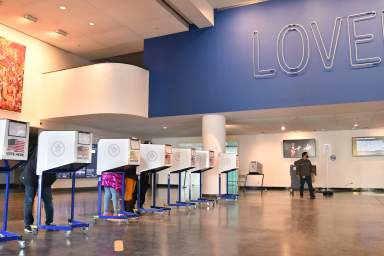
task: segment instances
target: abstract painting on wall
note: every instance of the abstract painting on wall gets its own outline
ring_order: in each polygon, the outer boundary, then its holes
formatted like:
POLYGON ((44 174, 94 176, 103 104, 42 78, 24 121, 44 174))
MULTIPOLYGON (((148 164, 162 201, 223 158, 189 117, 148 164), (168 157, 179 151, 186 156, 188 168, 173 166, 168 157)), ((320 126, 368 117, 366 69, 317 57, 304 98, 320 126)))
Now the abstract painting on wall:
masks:
POLYGON ((6 110, 10 111, 21 112, 24 74, 25 56, 26 47, 24 46, 8 40, 0 36, 0 109, 6 110))

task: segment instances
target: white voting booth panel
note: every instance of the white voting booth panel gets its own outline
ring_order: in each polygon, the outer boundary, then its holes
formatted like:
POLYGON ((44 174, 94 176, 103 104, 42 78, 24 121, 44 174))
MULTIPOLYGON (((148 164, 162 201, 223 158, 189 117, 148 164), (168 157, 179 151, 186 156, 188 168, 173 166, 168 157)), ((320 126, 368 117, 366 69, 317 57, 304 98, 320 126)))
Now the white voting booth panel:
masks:
POLYGON ((9 193, 10 182, 11 176, 11 172, 17 168, 21 164, 23 160, 27 160, 28 156, 28 149, 29 127, 28 123, 4 119, 0 119, 0 159, 2 178, 5 173, 5 188, 2 209, 2 218, 3 222, 0 231, 0 243, 11 241, 18 241, 21 249, 25 248, 25 243, 20 235, 14 233, 8 232, 7 228, 8 224, 9 193), (19 163, 12 164, 10 163, 15 161, 19 163))
POLYGON ((24 122, 15 121, 6 119, 0 119, 0 160, 13 160, 20 161, 27 160, 28 156, 28 151, 29 129, 29 124, 24 122))
POLYGON ((201 170, 203 171, 207 169, 215 167, 214 166, 214 151, 211 151, 199 150, 197 151, 196 152, 196 165, 193 171, 201 170))
MULTIPOLYGON (((190 171, 192 172, 196 172, 200 171, 203 172, 210 169, 214 168, 214 151, 201 150, 197 150, 196 153, 196 163, 195 168, 190 171)), ((199 175, 192 175, 191 178, 191 182, 192 186, 200 186, 200 179, 199 175)))
POLYGON ((139 173, 154 170, 165 167, 171 167, 172 163, 172 145, 144 144, 140 144, 140 165, 137 169, 137 173, 139 173))
POLYGON ((218 169, 220 173, 223 172, 231 170, 237 169, 239 168, 239 164, 238 155, 236 154, 224 153, 220 153, 219 156, 218 169))
POLYGON ((112 170, 125 166, 136 165, 136 166, 140 164, 140 140, 128 139, 100 139, 98 143, 97 162, 97 174, 100 175, 105 171, 112 170))
POLYGON ((225 153, 220 153, 218 157, 218 167, 219 173, 222 173, 221 176, 221 190, 222 194, 223 194, 227 193, 226 188, 226 181, 227 183, 226 177, 227 175, 223 173, 221 172, 226 172, 231 170, 235 170, 239 168, 239 159, 237 154, 225 153))
MULTIPOLYGON (((170 168, 163 172, 159 173, 158 183, 161 184, 167 184, 168 182, 168 174, 172 172, 188 169, 187 170, 194 168, 196 163, 196 150, 192 148, 173 148, 172 151, 173 155, 172 160, 172 165, 170 168)), ((171 184, 173 185, 177 185, 178 183, 178 175, 174 174, 173 176, 171 173, 171 184)), ((185 175, 182 175, 182 183, 184 183, 184 179, 185 175)))
POLYGON ((43 171, 48 171, 56 168, 63 167, 70 164, 84 164, 91 163, 92 145, 92 134, 90 133, 75 131, 44 131, 40 133, 38 141, 38 150, 36 174, 41 175, 43 171))

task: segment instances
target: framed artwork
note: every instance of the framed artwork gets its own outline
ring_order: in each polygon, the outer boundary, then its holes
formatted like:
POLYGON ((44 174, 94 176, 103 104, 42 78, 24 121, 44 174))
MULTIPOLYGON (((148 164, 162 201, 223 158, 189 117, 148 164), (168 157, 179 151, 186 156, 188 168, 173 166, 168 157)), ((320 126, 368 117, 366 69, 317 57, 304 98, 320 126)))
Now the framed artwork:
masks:
POLYGON ((17 43, 8 40, 0 36, 0 109, 5 110, 17 112, 21 112, 22 104, 22 95, 23 89, 24 73, 25 57, 26 47, 17 43))
POLYGON ((298 140, 284 140, 283 143, 283 152, 284 158, 301 158, 301 154, 304 152, 308 152, 309 157, 316 157, 316 144, 315 139, 300 139, 298 140))

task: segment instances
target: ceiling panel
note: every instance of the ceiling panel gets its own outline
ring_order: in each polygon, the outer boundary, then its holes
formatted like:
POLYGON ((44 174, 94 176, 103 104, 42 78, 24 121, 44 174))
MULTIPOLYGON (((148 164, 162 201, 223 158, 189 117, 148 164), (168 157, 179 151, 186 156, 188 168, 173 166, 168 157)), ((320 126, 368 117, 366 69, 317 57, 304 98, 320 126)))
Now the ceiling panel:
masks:
POLYGON ((143 50, 143 39, 181 32, 188 30, 188 25, 182 22, 156 0, 59 0, 3 0, 0 9, 0 23, 4 24, 50 44, 82 56, 95 59, 116 56, 115 54, 126 54, 143 50), (21 17, 25 14, 30 14, 38 18, 38 23, 29 23, 21 17), (61 29, 69 33, 67 37, 55 36, 53 30, 61 29), (60 10, 58 6, 67 6, 65 11, 60 10), (88 22, 94 22, 96 26, 90 26, 88 22))

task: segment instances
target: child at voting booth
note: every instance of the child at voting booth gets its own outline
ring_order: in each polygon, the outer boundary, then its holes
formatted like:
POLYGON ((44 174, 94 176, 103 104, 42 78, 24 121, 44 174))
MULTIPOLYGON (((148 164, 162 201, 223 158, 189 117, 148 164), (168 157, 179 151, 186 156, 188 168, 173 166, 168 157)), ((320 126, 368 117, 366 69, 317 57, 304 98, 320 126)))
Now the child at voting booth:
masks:
POLYGON ((112 198, 113 208, 113 212, 116 216, 119 212, 119 201, 118 193, 122 191, 122 176, 121 174, 105 172, 102 175, 102 185, 104 188, 104 215, 108 215, 110 214, 109 209, 109 205, 112 198))
MULTIPOLYGON (((136 205, 138 188, 136 172, 136 168, 137 167, 133 166, 128 168, 126 171, 125 180, 125 191, 124 200, 125 211, 132 212, 133 212, 136 205)), ((147 173, 141 173, 140 176, 140 208, 142 208, 145 202, 145 196, 148 188, 149 178, 149 174, 147 173)))

